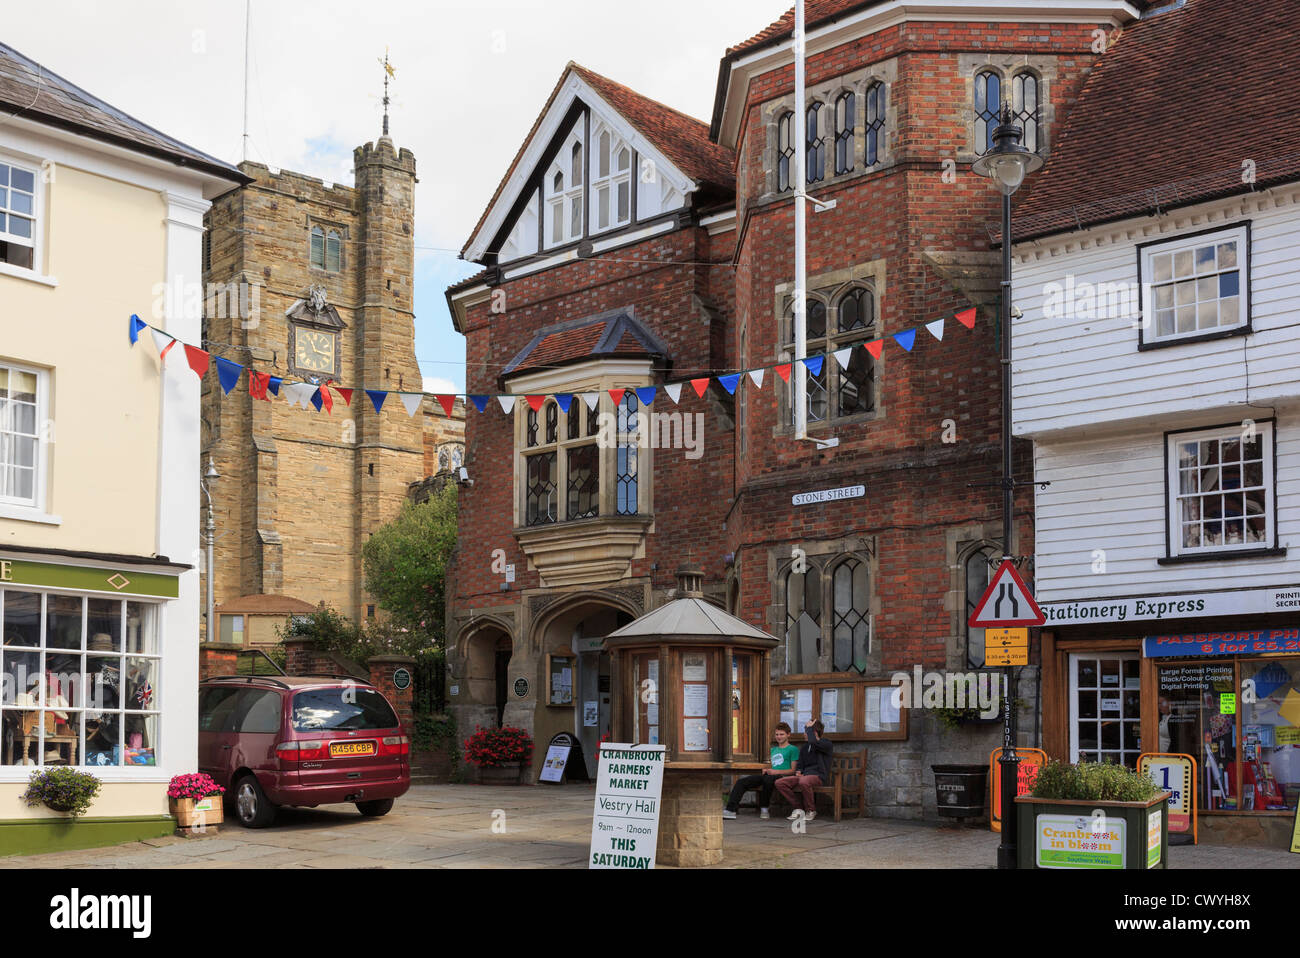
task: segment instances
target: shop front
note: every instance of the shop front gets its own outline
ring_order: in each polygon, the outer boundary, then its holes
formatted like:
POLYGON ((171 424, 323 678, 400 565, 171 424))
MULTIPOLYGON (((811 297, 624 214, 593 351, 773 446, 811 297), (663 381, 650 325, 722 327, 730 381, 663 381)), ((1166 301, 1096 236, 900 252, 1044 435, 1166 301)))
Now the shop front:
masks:
MULTIPOLYGON (((1141 753, 1183 753, 1195 759, 1197 801, 1202 837, 1284 844, 1300 799, 1300 617, 1290 613, 1129 620, 1136 599, 1111 600, 1109 617, 1121 620, 1049 627, 1042 630, 1044 745, 1050 757, 1073 761, 1111 761, 1135 767, 1141 753)), ((1080 612, 1107 607, 1099 603, 1045 606, 1050 622, 1068 608, 1080 612)), ((1169 604, 1176 611, 1198 608, 1194 598, 1189 605, 1169 604)))
POLYGON ((187 566, 128 559, 100 561, 26 551, 0 557, 0 846, 8 853, 102 844, 170 833, 175 826, 168 814, 167 783, 173 774, 192 770, 196 737, 196 650, 191 642, 178 651, 165 642, 169 621, 179 619, 180 578, 187 566), (87 815, 74 824, 43 806, 30 807, 20 799, 33 770, 70 766, 94 774, 103 784, 87 815))

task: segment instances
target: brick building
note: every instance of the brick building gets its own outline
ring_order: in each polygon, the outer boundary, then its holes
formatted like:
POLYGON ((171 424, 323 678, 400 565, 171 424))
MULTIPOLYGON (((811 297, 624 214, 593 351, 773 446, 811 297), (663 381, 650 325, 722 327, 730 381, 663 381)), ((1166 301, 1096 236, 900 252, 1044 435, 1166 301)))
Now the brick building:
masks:
MULTIPOLYGON (((774 714, 797 728, 819 715, 839 748, 869 747, 869 802, 874 814, 914 817, 934 807, 923 766, 942 761, 983 761, 1000 740, 992 726, 947 730, 931 712, 891 710, 889 678, 895 670, 980 670, 984 637, 964 625, 1001 543, 1000 401, 996 319, 999 258, 990 241, 1000 197, 969 165, 988 146, 997 106, 1005 97, 1026 127, 1027 145, 1047 156, 1092 65, 1143 3, 1078 2, 1047 17, 1036 3, 954 4, 814 1, 807 4, 807 99, 793 104, 792 12, 724 55, 709 127, 570 63, 462 253, 485 270, 447 291, 455 323, 466 336, 469 392, 548 396, 536 412, 521 399, 507 416, 495 404, 467 421, 468 469, 477 482, 461 499, 461 540, 448 601, 452 698, 463 725, 506 723, 532 728, 540 745, 559 730, 579 733, 587 753, 607 724, 607 666, 597 638, 670 597, 675 569, 688 562, 704 568, 706 595, 782 640, 772 659, 774 714), (560 410, 554 396, 599 391, 597 414, 614 412, 608 391, 769 367, 793 359, 793 150, 807 150, 809 194, 832 208, 808 213, 808 353, 853 349, 845 367, 829 358, 808 380, 809 436, 839 441, 833 449, 794 439, 791 387, 770 372, 761 386, 745 375, 731 396, 714 379, 702 399, 687 386, 675 408, 660 389, 651 411, 704 417, 701 448, 638 448, 626 425, 638 398, 625 392, 615 437, 592 448, 584 401, 560 410), (949 322, 942 341, 922 331, 910 353, 889 344, 878 360, 857 345, 934 322, 973 305, 979 312, 973 331, 949 322), (850 489, 845 498, 799 505, 800 493, 850 489), (512 580, 494 571, 496 549, 518 570, 512 580), (555 677, 566 664, 575 670, 557 699, 555 677), (630 202, 617 190, 628 170, 630 202)), ((1032 495, 1017 495, 1013 554, 1033 555, 1032 495)), ((1017 695, 1033 702, 1037 676, 1023 669, 1017 695)), ((1016 450, 1018 476, 1032 475, 1028 443, 1016 450)))
POLYGON ((357 389, 348 405, 336 391, 329 415, 283 402, 254 399, 243 385, 224 397, 214 382, 204 381, 202 458, 212 457, 221 478, 211 486, 217 529, 215 598, 222 611, 217 638, 236 641, 247 626, 245 608, 287 616, 290 610, 323 602, 357 621, 375 614, 374 603, 364 592, 360 550, 369 534, 398 514, 411 484, 428 475, 427 459, 460 440, 463 406, 449 416, 426 396, 423 411, 412 417, 394 396, 377 412, 361 388, 420 393, 423 385, 414 350, 413 275, 414 155, 385 137, 355 149, 355 186, 331 185, 311 177, 246 162, 239 167, 253 182, 216 199, 206 219, 204 347, 262 371, 300 381, 332 382, 357 389))

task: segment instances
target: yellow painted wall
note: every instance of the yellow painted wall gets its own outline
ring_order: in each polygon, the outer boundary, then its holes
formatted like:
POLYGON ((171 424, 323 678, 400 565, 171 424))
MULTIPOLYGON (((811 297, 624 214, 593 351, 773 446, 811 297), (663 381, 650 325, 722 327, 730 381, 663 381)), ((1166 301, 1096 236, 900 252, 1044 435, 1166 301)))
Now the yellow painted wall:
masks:
MULTIPOLYGON (((128 343, 128 318, 134 312, 144 321, 162 327, 161 311, 154 317, 155 286, 163 281, 165 267, 166 205, 159 193, 60 165, 45 197, 45 273, 59 280, 55 288, 0 273, 0 358, 49 369, 54 444, 50 447, 45 511, 63 518, 60 526, 0 518, 0 544, 152 556, 156 539, 160 384, 156 350, 146 330, 135 348, 128 343)), ((168 357, 168 364, 185 365, 179 345, 168 357)))
MULTIPOLYGON (((166 782, 146 783, 103 783, 99 793, 86 813, 87 817, 103 817, 165 815, 169 813, 166 782)), ((26 783, 16 784, 0 784, 0 819, 60 819, 68 816, 50 810, 43 805, 30 807, 19 798, 26 790, 26 783)))

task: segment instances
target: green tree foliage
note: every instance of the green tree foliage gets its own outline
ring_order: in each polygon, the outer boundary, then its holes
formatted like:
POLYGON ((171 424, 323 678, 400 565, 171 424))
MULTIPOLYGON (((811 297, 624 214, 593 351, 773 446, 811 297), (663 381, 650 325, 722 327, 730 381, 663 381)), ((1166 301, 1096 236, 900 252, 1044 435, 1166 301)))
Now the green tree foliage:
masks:
POLYGON ((445 576, 457 538, 457 486, 449 482, 437 495, 421 505, 407 503, 398 517, 375 532, 363 547, 363 565, 366 589, 390 615, 394 626, 425 637, 427 645, 441 647, 444 635, 445 576))

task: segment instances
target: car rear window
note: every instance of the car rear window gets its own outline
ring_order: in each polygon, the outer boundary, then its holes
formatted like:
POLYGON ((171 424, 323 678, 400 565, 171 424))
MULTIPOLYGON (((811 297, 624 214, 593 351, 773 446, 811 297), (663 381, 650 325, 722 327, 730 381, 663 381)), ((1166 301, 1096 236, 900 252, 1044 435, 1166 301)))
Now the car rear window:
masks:
POLYGON ((392 729, 398 726, 398 719, 386 700, 376 690, 357 687, 341 687, 307 690, 295 693, 292 705, 292 726, 295 731, 392 729))

